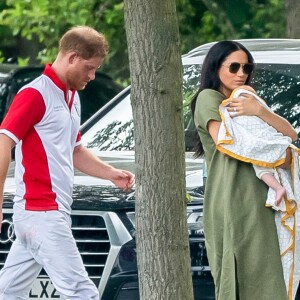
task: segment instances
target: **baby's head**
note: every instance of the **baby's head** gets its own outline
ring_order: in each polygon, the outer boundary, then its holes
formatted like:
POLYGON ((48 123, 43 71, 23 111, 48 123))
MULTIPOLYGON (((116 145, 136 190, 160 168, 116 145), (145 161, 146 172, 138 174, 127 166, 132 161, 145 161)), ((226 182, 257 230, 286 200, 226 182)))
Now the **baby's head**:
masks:
POLYGON ((256 94, 256 92, 251 86, 247 85, 243 85, 238 88, 240 89, 244 89, 251 92, 256 94))

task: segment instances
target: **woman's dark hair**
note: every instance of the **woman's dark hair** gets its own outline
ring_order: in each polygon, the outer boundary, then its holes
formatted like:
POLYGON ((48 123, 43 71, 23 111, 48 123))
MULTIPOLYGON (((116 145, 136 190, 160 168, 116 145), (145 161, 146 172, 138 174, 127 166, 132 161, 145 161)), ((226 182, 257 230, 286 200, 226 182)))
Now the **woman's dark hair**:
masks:
MULTIPOLYGON (((245 52, 248 58, 248 63, 254 63, 254 59, 248 50, 241 44, 235 41, 220 41, 212 46, 208 52, 204 60, 201 73, 200 82, 200 87, 196 94, 193 97, 191 103, 191 109, 193 118, 194 118, 195 108, 198 95, 202 90, 207 89, 212 89, 218 91, 220 90, 221 82, 218 73, 221 66, 228 56, 232 53, 236 51, 241 50, 245 52)), ((194 148, 195 152, 194 156, 197 157, 203 156, 204 152, 202 144, 199 136, 196 131, 195 140, 195 144, 194 148)), ((249 85, 253 76, 253 71, 247 78, 245 84, 249 85)))

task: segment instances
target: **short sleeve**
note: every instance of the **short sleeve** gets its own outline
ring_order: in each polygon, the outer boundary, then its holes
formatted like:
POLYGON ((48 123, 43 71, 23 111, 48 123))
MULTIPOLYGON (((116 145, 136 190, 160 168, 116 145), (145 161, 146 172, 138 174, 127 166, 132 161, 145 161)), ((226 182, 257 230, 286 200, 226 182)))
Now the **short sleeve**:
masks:
POLYGON ((76 140, 75 146, 77 146, 81 144, 81 132, 78 132, 76 140))
POLYGON ((213 120, 221 122, 221 119, 219 111, 219 106, 221 103, 225 98, 222 94, 214 90, 209 89, 205 89, 199 93, 196 104, 194 118, 196 127, 199 129, 206 130, 209 121, 213 120))
POLYGON ((41 121, 45 113, 46 109, 44 101, 42 96, 38 90, 31 88, 25 88, 18 93, 15 97, 2 123, 0 128, 0 132, 6 133, 17 142, 23 138, 29 130, 31 130, 34 125, 41 121))

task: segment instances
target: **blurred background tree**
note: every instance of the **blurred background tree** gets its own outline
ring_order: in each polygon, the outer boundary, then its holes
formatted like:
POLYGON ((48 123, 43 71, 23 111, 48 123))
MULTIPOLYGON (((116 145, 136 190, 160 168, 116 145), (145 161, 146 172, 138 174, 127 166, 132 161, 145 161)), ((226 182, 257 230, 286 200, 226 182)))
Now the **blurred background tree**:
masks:
MULTIPOLYGON (((88 25, 94 27, 106 35, 110 44, 110 54, 102 69, 120 83, 127 85, 129 81, 129 69, 127 45, 124 26, 123 1, 117 0, 85 0, 83 5, 83 0, 62 0, 58 1, 44 0, 1 0, 0 5, 0 61, 15 57, 27 58, 29 64, 46 63, 52 61, 56 54, 59 37, 69 28, 74 25, 88 25)), ((177 6, 180 33, 182 44, 182 54, 201 44, 217 40, 247 38, 276 38, 299 37, 299 26, 294 22, 300 22, 299 13, 300 0, 176 0, 177 6), (287 15, 294 16, 287 26, 287 15)))

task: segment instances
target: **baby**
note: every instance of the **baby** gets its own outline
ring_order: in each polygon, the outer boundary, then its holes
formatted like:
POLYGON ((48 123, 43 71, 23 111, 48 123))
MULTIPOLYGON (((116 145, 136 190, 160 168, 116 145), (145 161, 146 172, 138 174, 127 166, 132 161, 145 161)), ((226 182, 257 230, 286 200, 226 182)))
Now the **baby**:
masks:
POLYGON ((292 141, 290 137, 284 136, 257 116, 235 116, 236 112, 230 112, 226 109, 229 107, 232 98, 243 98, 243 94, 252 94, 261 105, 267 106, 263 100, 258 96, 253 88, 249 86, 241 86, 233 91, 229 99, 224 100, 220 106, 220 112, 223 120, 219 131, 217 147, 220 151, 240 160, 252 163, 256 174, 258 178, 265 182, 268 186, 274 190, 276 194, 274 203, 271 204, 275 210, 280 204, 282 199, 286 194, 286 190, 274 176, 276 170, 274 169, 285 161, 286 151, 292 141))

